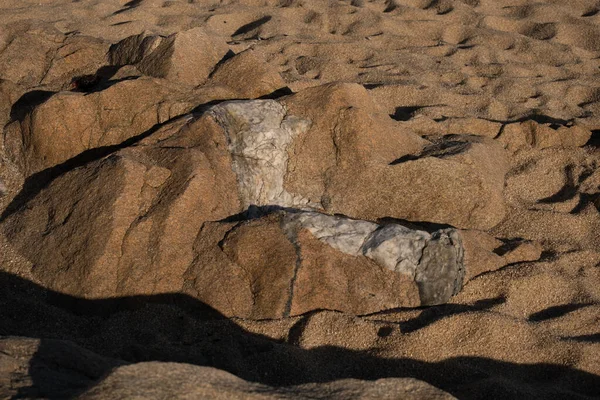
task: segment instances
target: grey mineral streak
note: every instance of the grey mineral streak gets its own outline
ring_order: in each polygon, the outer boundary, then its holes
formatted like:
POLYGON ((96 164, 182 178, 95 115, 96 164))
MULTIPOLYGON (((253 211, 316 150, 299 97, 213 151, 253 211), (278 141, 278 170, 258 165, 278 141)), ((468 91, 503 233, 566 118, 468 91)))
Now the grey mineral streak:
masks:
POLYGON ((237 174, 240 197, 245 206, 258 205, 301 206, 308 205, 308 200, 287 192, 283 186, 288 160, 287 148, 298 134, 307 130, 310 126, 310 122, 304 119, 287 115, 284 107, 275 100, 252 100, 250 101, 233 101, 220 104, 211 108, 209 112, 226 132, 230 151, 232 155, 234 172, 237 174))
POLYGON ((414 230, 398 224, 381 225, 371 222, 307 211, 289 214, 286 224, 297 226, 306 229, 319 240, 344 253, 355 256, 366 256, 382 267, 409 277, 418 283, 422 305, 442 304, 461 290, 464 278, 463 251, 462 241, 457 229, 443 229, 430 233, 419 230, 414 230))

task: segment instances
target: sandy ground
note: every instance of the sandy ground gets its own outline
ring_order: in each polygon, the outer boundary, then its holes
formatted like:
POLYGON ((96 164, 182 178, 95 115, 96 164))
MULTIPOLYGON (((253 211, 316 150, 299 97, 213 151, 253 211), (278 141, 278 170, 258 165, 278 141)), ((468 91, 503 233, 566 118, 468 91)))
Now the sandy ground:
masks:
MULTIPOLYGON (((200 26, 213 37, 225 40, 236 53, 251 47, 275 67, 292 91, 336 81, 361 83, 400 125, 421 135, 445 135, 453 130, 474 131, 501 141, 507 123, 531 120, 559 126, 580 125, 594 132, 585 147, 537 149, 511 153, 511 168, 506 179, 505 196, 509 211, 505 220, 489 232, 504 240, 522 238, 538 242, 544 248, 540 261, 513 264, 471 280, 450 304, 417 310, 392 310, 374 315, 356 316, 327 311, 278 321, 232 320, 226 326, 271 340, 279 346, 294 345, 302 373, 289 370, 289 381, 264 378, 264 383, 304 383, 352 377, 367 379, 406 375, 427 381, 460 398, 590 398, 600 395, 600 177, 600 135, 600 5, 596 1, 456 0, 235 0, 218 1, 100 0, 61 1, 0 0, 0 49, 5 48, 22 33, 44 23, 67 35, 87 35, 112 43, 143 31, 165 35, 200 26)), ((3 270, 31 281, 30 265, 1 237, 0 260, 3 270)), ((274 358, 254 356, 255 368, 272 371, 274 358)), ((221 366, 246 379, 261 380, 224 362, 221 366)), ((96 350, 103 346, 87 343, 96 350)), ((43 331, 30 336, 44 337, 43 331)))

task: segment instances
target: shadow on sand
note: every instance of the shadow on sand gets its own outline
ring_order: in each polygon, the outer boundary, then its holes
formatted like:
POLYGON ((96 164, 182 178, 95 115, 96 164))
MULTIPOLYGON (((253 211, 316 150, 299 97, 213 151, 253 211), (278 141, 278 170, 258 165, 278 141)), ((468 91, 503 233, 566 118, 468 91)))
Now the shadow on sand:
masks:
POLYGON ((306 350, 284 341, 278 341, 249 332, 201 302, 186 295, 170 294, 125 297, 112 299, 86 300, 54 292, 31 282, 4 272, 0 272, 0 335, 42 339, 30 362, 28 374, 33 384, 20 390, 17 397, 69 398, 93 386, 105 375, 118 365, 146 361, 169 361, 216 367, 232 373, 246 380, 272 385, 289 385, 349 378, 372 380, 387 377, 413 377, 430 383, 462 399, 497 398, 583 398, 600 395, 600 377, 578 370, 550 364, 522 365, 475 357, 462 357, 431 363, 410 359, 390 359, 378 357, 366 352, 327 346, 306 350))

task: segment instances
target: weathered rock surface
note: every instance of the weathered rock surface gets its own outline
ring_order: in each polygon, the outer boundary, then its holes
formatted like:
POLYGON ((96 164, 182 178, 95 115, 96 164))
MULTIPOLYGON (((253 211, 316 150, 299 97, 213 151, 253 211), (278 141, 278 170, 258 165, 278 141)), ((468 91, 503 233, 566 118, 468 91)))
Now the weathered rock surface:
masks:
POLYGON ((503 130, 498 139, 504 145, 506 149, 513 153, 521 150, 538 149, 543 149, 553 147, 580 147, 586 144, 592 134, 590 130, 583 126, 579 125, 568 126, 564 125, 556 127, 549 123, 545 124, 541 124, 531 120, 520 123, 515 123, 506 125, 503 130))
MULTIPOLYGON (((460 138, 423 147, 416 160, 393 163, 393 156, 421 147, 425 140, 389 129, 388 134, 397 133, 400 144, 381 147, 370 135, 382 134, 363 120, 379 121, 376 106, 367 102, 372 114, 356 109, 365 130, 349 127, 336 131, 337 163, 326 169, 329 179, 322 182, 329 199, 326 203, 310 201, 312 179, 290 185, 286 179, 305 166, 297 161, 304 154, 292 145, 325 121, 313 113, 316 122, 294 115, 276 100, 229 101, 212 107, 199 117, 187 116, 168 123, 138 143, 63 173, 23 204, 19 198, 5 213, 5 232, 18 249, 35 264, 32 273, 51 289, 86 298, 185 291, 228 316, 275 318, 326 308, 362 314, 393 308, 444 303, 462 287, 464 271, 461 239, 454 229, 431 234, 408 229, 396 224, 381 226, 371 222, 339 218, 316 213, 296 212, 260 218, 240 225, 224 220, 253 206, 302 208, 310 206, 370 220, 386 217, 428 217, 435 222, 461 222, 455 225, 479 226, 491 220, 478 217, 492 205, 502 204, 496 191, 503 181, 502 149, 472 137, 460 138), (438 183, 451 192, 438 201, 440 209, 420 207, 429 200, 438 183), (462 174, 458 188, 448 186, 456 173, 462 174), (364 187, 358 185, 365 176, 376 177, 364 187), (342 178, 350 182, 342 189, 342 178), (478 179, 474 188, 469 179, 478 179)), ((362 90, 351 85, 340 89, 324 88, 338 97, 362 90)), ((331 141, 331 131, 314 132, 331 141)), ((55 163, 67 157, 50 153, 55 163)), ((81 97, 67 92, 65 99, 81 97)), ((42 112, 37 109, 27 123, 42 112)), ((314 154, 316 166, 323 159, 314 154)), ((46 140, 48 151, 56 149, 46 140)), ((72 148, 64 151, 72 157, 72 148)))
POLYGON ((271 93, 286 86, 286 84, 275 67, 266 62, 263 56, 251 49, 249 49, 234 56, 217 66, 209 81, 227 86, 238 92, 241 98, 257 98, 271 93))
POLYGON ((140 71, 147 75, 166 79, 177 83, 195 86, 205 83, 215 66, 229 51, 227 44, 207 35, 202 28, 194 28, 189 30, 180 32, 164 37, 142 33, 125 39, 111 47, 108 55, 111 63, 115 65, 135 64, 140 71))
POLYGON ((312 121, 311 129, 297 137, 291 147, 286 182, 287 189, 323 206, 328 212, 345 214, 352 217, 372 220, 386 216, 416 221, 426 221, 449 224, 460 228, 479 229, 490 229, 503 218, 505 212, 502 194, 508 164, 503 148, 491 140, 477 136, 450 136, 438 143, 427 142, 416 135, 398 128, 389 117, 383 118, 379 109, 371 100, 362 86, 345 84, 336 84, 308 89, 283 100, 290 114, 304 116, 312 121))
POLYGON ((10 235, 21 244, 17 246, 35 260, 40 278, 53 288, 84 297, 103 297, 119 294, 166 292, 181 287, 181 275, 193 258, 192 244, 202 223, 207 220, 226 218, 241 211, 237 194, 237 185, 224 135, 218 126, 208 117, 196 121, 178 120, 166 126, 140 143, 61 175, 29 202, 30 209, 23 208, 14 216, 10 235), (34 252, 26 249, 35 242, 39 243, 34 252))
POLYGON ((275 318, 301 314, 318 309, 328 309, 363 314, 394 308, 444 303, 462 287, 464 271, 462 242, 456 230, 443 230, 429 234, 423 231, 416 231, 397 225, 382 226, 368 222, 304 211, 281 211, 264 217, 242 223, 206 223, 199 234, 195 247, 197 256, 185 275, 184 292, 209 304, 224 314, 256 319, 275 318))
POLYGON ((65 88, 73 76, 95 73, 105 62, 105 57, 109 44, 102 40, 79 34, 65 35, 52 26, 30 22, 3 26, 0 34, 0 79, 6 79, 27 88, 42 85, 56 89, 65 88))
POLYGON ((214 86, 210 86, 189 93, 171 83, 153 78, 142 77, 137 79, 127 79, 116 82, 101 90, 90 93, 84 93, 64 91, 52 94, 45 100, 5 128, 4 138, 6 151, 11 159, 28 175, 61 163, 87 150, 100 147, 116 145, 145 132, 154 126, 189 111, 198 105, 217 99, 224 99, 236 96, 228 88, 214 86))

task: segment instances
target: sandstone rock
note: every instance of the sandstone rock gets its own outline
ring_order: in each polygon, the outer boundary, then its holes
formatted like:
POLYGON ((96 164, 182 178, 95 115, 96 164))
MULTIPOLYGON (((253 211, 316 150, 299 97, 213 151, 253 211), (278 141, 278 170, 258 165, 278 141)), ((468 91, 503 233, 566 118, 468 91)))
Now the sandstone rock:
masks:
POLYGON ((219 65, 212 75, 210 81, 230 87, 238 93, 243 98, 257 98, 273 92, 286 86, 286 84, 279 74, 276 68, 267 63, 256 51, 249 49, 236 55, 219 65))
POLYGON ((234 398, 255 399, 278 399, 282 398, 311 399, 317 397, 323 399, 346 398, 361 399, 405 399, 409 400, 432 399, 454 399, 451 395, 424 382, 411 378, 387 378, 374 381, 364 381, 347 379, 326 383, 307 384, 283 388, 277 388, 245 381, 229 373, 213 368, 172 363, 147 362, 117 368, 96 386, 76 398, 83 400, 119 399, 137 397, 148 399, 161 399, 167 397, 176 399, 193 398, 230 399, 234 398))
POLYGON ((64 35, 54 28, 42 25, 38 26, 27 24, 12 24, 0 30, 0 40, 2 51, 0 55, 0 78, 8 80, 26 87, 31 87, 40 83, 48 65, 52 59, 52 54, 63 43, 64 35))
MULTIPOLYGON (((87 298, 185 291, 228 316, 252 318, 277 318, 323 308, 362 314, 392 308, 443 303, 460 290, 463 280, 461 237, 453 230, 443 230, 432 234, 412 231, 397 224, 383 225, 306 211, 284 212, 242 223, 230 222, 226 219, 254 206, 307 208, 321 206, 286 188, 285 174, 290 172, 290 159, 296 155, 289 144, 312 130, 316 124, 292 114, 275 100, 229 101, 213 107, 199 117, 187 116, 167 124, 137 143, 62 174, 24 203, 14 203, 5 214, 4 231, 16 247, 34 264, 32 274, 51 289, 87 298)), ((332 199, 325 208, 348 212, 351 217, 366 215, 372 220, 382 217, 422 215, 419 203, 427 201, 425 192, 409 185, 411 180, 434 179, 435 173, 450 180, 456 171, 444 172, 452 166, 462 175, 460 195, 443 193, 452 200, 472 199, 473 194, 491 193, 503 180, 504 172, 487 159, 502 163, 502 150, 470 138, 425 147, 419 159, 389 166, 394 155, 367 136, 353 130, 350 144, 338 139, 339 158, 326 185, 332 199), (355 193, 336 188, 347 174, 387 174, 406 185, 383 184, 376 179, 364 188, 353 183, 355 193), (406 186, 416 193, 406 206, 396 198, 396 191, 406 186), (476 189, 466 178, 486 176, 476 189), (401 168, 397 176, 393 171, 399 166, 415 163, 415 170, 401 168), (394 206, 382 206, 379 196, 394 206), (363 197, 364 203, 351 203, 363 197)), ((468 226, 479 210, 459 210, 454 206, 458 217, 443 208, 438 220, 457 220, 468 226)), ((407 136, 406 143, 418 146, 423 140, 407 136)), ((449 190, 454 182, 443 182, 441 188, 449 190)), ((433 190, 428 181, 422 181, 425 188, 433 190)), ((298 187, 311 187, 309 181, 298 187)))
POLYGON ((28 209, 22 209, 10 217, 13 222, 5 225, 17 245, 36 265, 34 273, 51 288, 78 296, 90 298, 105 297, 121 294, 136 294, 175 291, 181 287, 181 275, 193 258, 192 244, 203 221, 224 218, 241 211, 237 194, 237 186, 224 136, 218 126, 209 117, 194 121, 179 120, 169 124, 136 146, 130 147, 66 173, 57 178, 28 203, 28 209), (40 244, 31 247, 32 242, 40 244))
POLYGON ((362 86, 333 84, 309 89, 283 100, 290 114, 304 116, 312 121, 311 129, 297 137, 292 144, 285 185, 288 191, 298 194, 312 202, 320 203, 326 211, 371 220, 386 216, 417 221, 426 221, 449 224, 460 228, 488 229, 498 223, 504 216, 503 197, 504 175, 508 166, 504 150, 489 139, 473 136, 449 136, 440 143, 429 144, 414 134, 399 130, 392 122, 370 99, 362 86))
POLYGON ((142 78, 117 82, 102 90, 91 93, 59 92, 51 96, 26 114, 19 121, 15 121, 5 128, 5 146, 9 157, 22 167, 23 171, 28 175, 61 163, 87 150, 99 147, 117 145, 148 130, 154 126, 189 111, 198 105, 217 99, 233 97, 233 93, 226 88, 213 86, 200 89, 190 94, 174 85, 158 79, 144 77, 142 78))
POLYGON ((243 223, 205 223, 195 245, 197 257, 185 274, 184 292, 210 305, 225 315, 256 319, 275 318, 301 314, 318 309, 338 310, 355 314, 365 314, 392 308, 444 303, 461 289, 463 281, 462 246, 460 237, 455 230, 444 230, 429 234, 423 231, 414 231, 399 225, 381 225, 306 211, 280 211, 273 214, 243 223))
POLYGON ((150 76, 164 78, 177 83, 195 86, 205 83, 215 66, 225 55, 229 50, 227 44, 209 36, 200 28, 194 28, 189 30, 173 34, 167 37, 154 36, 144 33, 127 38, 111 47, 109 53, 109 59, 113 65, 135 64, 141 72, 150 76))
POLYGON ((504 145, 506 149, 513 153, 523 149, 532 149, 530 148, 542 149, 552 147, 580 147, 586 144, 592 135, 590 130, 581 125, 563 126, 554 129, 548 124, 541 124, 531 120, 528 121, 506 125, 498 139, 504 145))
POLYGON ((504 242, 482 231, 460 231, 464 250, 465 280, 467 281, 483 273, 493 271, 501 268, 507 265, 519 262, 534 261, 540 258, 542 251, 542 246, 538 243, 525 240, 509 240, 504 242))
POLYGON ((11 111, 13 106, 23 94, 23 88, 16 84, 10 81, 6 80, 0 79, 0 126, 3 127, 10 121, 11 117, 11 111))
POLYGON ((40 84, 58 89, 63 88, 72 76, 93 73, 105 63, 105 55, 108 48, 108 44, 99 39, 81 35, 64 35, 53 27, 48 25, 28 23, 30 24, 12 24, 6 27, 4 32, 9 39, 0 53, 0 78, 8 80, 26 87, 32 87, 40 84))

